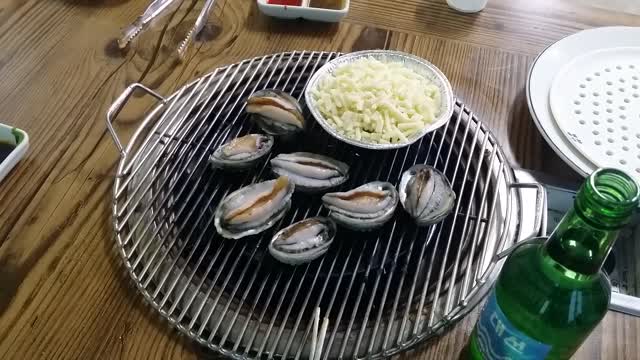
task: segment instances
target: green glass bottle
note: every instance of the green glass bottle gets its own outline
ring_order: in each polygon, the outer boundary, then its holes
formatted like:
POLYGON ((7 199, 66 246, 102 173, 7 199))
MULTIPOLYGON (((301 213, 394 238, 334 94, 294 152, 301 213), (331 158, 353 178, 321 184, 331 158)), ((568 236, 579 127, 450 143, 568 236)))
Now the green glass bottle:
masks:
POLYGON ((516 248, 507 259, 470 338, 467 352, 470 359, 569 359, 606 313, 610 300, 610 282, 601 268, 621 228, 628 223, 638 204, 639 190, 633 179, 623 172, 615 169, 600 169, 593 173, 582 186, 576 197, 573 208, 565 216, 550 236, 529 241, 516 248))

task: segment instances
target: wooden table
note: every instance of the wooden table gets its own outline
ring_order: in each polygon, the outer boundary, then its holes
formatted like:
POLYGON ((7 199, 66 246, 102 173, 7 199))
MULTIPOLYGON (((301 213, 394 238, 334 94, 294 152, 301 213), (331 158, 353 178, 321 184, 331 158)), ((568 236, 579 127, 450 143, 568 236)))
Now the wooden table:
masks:
MULTIPOLYGON (((189 359, 214 356, 173 332, 144 302, 132 285, 114 253, 110 217, 111 188, 118 154, 105 128, 105 111, 127 85, 138 80, 167 95, 186 82, 216 67, 250 57, 288 50, 315 49, 347 52, 372 48, 399 49, 430 59, 449 76, 456 93, 494 130, 514 165, 575 177, 544 142, 529 116, 524 95, 525 74, 537 53, 558 39, 585 28, 609 25, 640 25, 640 16, 596 10, 557 0, 491 0, 487 9, 478 15, 460 15, 449 10, 443 0, 352 0, 349 17, 337 25, 274 21, 261 15, 252 0, 218 0, 202 41, 192 47, 184 63, 176 63, 174 51, 202 4, 188 0, 172 15, 143 36, 126 52, 120 52, 114 42, 120 28, 134 19, 146 5, 146 0, 1 0, 0 5, 0 120, 27 130, 31 138, 31 152, 0 186, 0 359, 114 359, 118 358, 189 359)), ((578 353, 577 358, 634 359, 640 355, 640 319, 610 312, 578 353)), ((463 347, 476 318, 473 313, 439 339, 422 345, 405 356, 435 359, 455 357, 463 347)), ((135 98, 119 118, 117 127, 126 139, 150 103, 135 98)))

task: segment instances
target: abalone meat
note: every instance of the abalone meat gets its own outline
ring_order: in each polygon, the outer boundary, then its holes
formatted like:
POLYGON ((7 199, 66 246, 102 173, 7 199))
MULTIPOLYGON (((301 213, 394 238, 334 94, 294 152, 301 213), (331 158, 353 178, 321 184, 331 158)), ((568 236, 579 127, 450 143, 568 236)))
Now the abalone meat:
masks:
POLYGON ((268 249, 272 256, 279 261, 291 265, 297 265, 309 262, 325 254, 334 239, 336 232, 336 225, 332 220, 322 217, 315 217, 303 220, 293 224, 283 229, 276 233, 269 245, 268 249))
POLYGON ((398 202, 398 194, 394 186, 387 182, 374 181, 361 186, 346 192, 327 193, 322 197, 323 205, 331 211, 329 217, 339 224, 351 229, 361 231, 367 231, 381 226, 391 218, 394 212, 398 202))
POLYGON ((349 165, 326 156, 304 152, 298 152, 289 154, 280 154, 271 160, 272 171, 277 175, 282 176, 287 176, 295 185, 297 190, 308 192, 316 192, 328 189, 340 185, 348 179, 349 165))
POLYGON ((269 135, 257 134, 249 134, 244 136, 236 138, 224 144, 214 151, 214 153, 210 156, 209 161, 213 167, 234 170, 240 170, 252 167, 269 153, 273 147, 274 141, 273 137, 269 135))
POLYGON ((400 200, 404 208, 414 219, 419 226, 430 225, 442 221, 452 210, 456 201, 456 195, 445 175, 429 165, 419 164, 412 167, 403 173, 399 187, 400 200))
POLYGON ((291 205, 291 196, 294 190, 294 185, 285 177, 279 177, 278 179, 257 183, 240 189, 226 196, 220 203, 214 215, 214 224, 219 234, 226 238, 237 239, 262 232, 274 225, 276 221, 282 218, 291 205))
POLYGON ((301 107, 297 100, 287 93, 279 90, 267 89, 253 93, 247 100, 246 111, 254 115, 254 120, 265 133, 276 136, 290 135, 302 130, 305 128, 305 119, 303 115, 301 107))

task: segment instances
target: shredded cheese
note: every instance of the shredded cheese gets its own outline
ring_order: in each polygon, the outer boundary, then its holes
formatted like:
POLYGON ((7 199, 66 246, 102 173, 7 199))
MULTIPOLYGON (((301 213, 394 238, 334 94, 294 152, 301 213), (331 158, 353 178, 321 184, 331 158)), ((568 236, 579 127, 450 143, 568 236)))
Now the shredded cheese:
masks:
POLYGON ((441 103, 439 88, 423 76, 397 62, 384 62, 371 58, 366 58, 338 67, 333 75, 322 80, 312 95, 320 112, 332 127, 347 137, 357 140, 372 143, 393 143, 404 142, 433 122, 438 115, 441 103))

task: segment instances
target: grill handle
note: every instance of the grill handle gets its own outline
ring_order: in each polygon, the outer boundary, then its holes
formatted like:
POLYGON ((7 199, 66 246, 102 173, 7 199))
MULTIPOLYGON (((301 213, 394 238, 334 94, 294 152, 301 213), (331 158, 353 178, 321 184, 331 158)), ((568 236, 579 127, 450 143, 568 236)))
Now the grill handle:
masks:
POLYGON ((532 239, 528 239, 523 241, 517 242, 512 246, 496 255, 496 259, 499 260, 504 258, 510 254, 516 247, 535 239, 546 235, 546 217, 544 213, 546 210, 546 191, 543 185, 539 183, 513 183, 509 185, 511 190, 536 189, 535 215, 534 224, 534 229, 537 235, 532 239))
POLYGON ((162 96, 154 91, 139 83, 133 83, 127 87, 117 99, 112 103, 107 112, 106 123, 107 121, 107 127, 118 150, 122 156, 126 156, 126 152, 114 128, 113 124, 119 114, 135 91, 139 89, 159 100, 164 104, 168 101, 162 96))

